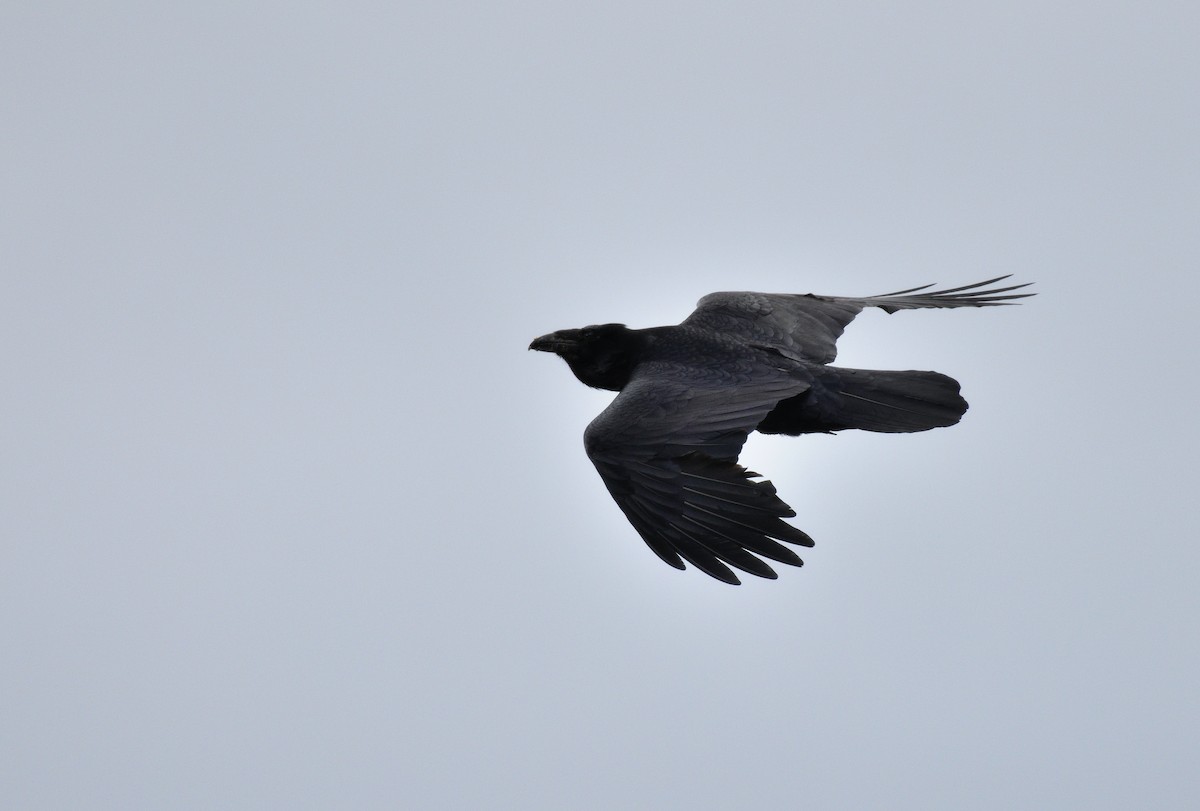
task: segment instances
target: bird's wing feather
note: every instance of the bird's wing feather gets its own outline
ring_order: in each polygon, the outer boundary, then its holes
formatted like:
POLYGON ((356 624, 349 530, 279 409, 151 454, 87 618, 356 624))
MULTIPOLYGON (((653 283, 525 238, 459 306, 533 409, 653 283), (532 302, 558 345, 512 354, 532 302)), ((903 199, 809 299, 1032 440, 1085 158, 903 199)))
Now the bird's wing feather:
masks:
POLYGON ((1010 292, 1028 285, 990 286, 1010 277, 1002 276, 979 283, 941 290, 928 290, 932 285, 863 298, 821 296, 810 294, 769 294, 746 292, 713 293, 702 298, 694 311, 682 324, 733 335, 769 346, 809 361, 828 364, 836 358, 836 342, 847 325, 866 307, 877 307, 889 313, 904 309, 973 307, 1004 305, 1034 294, 1010 292))
POLYGON ((737 458, 748 434, 780 400, 803 392, 809 384, 786 370, 765 364, 754 367, 736 386, 676 364, 646 363, 610 405, 586 428, 585 449, 617 503, 651 549, 668 564, 683 569, 685 560, 720 581, 739 583, 729 565, 762 577, 775 578, 775 572, 756 555, 799 566, 800 558, 777 540, 811 547, 810 537, 780 520, 796 514, 777 495, 773 485, 737 464, 737 458))

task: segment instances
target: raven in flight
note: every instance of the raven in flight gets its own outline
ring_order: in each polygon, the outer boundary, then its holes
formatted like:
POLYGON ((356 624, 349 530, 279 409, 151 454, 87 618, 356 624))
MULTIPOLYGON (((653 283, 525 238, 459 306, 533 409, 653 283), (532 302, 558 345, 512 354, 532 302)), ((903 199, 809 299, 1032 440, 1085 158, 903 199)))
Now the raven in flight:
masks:
POLYGON ((650 548, 669 565, 683 570, 685 560, 714 578, 734 585, 741 583, 729 566, 772 580, 778 575, 762 558, 801 567, 802 560, 780 541, 811 548, 812 538, 780 519, 795 516, 771 483, 736 463, 748 433, 799 435, 855 429, 892 433, 916 432, 956 424, 968 408, 954 379, 932 371, 876 371, 833 367, 836 339, 864 307, 877 307, 890 314, 903 309, 977 307, 1010 304, 1033 293, 1012 293, 1028 284, 994 287, 1008 275, 982 282, 933 292, 930 285, 866 298, 744 292, 713 293, 701 299, 695 311, 679 325, 632 330, 619 323, 558 331, 535 339, 528 348, 560 355, 583 384, 620 393, 584 430, 585 449, 615 501, 650 548))

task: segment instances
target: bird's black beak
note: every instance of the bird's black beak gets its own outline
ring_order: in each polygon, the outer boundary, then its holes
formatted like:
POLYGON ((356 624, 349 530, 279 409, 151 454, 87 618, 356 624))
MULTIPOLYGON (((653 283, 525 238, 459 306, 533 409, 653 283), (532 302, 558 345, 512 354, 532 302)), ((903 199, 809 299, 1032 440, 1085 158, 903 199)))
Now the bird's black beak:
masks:
POLYGON ((560 331, 542 336, 535 339, 529 346, 530 350, 548 352, 559 354, 576 346, 577 342, 569 336, 560 331))

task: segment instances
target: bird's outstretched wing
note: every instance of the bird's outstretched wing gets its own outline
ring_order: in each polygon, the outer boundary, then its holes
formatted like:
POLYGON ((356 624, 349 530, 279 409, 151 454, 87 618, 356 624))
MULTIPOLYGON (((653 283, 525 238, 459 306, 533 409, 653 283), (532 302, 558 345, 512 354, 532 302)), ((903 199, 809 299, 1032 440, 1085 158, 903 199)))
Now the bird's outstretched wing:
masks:
POLYGON ((830 363, 836 358, 836 342, 846 326, 866 307, 877 307, 889 313, 904 309, 975 307, 1003 305, 1035 294, 1010 292, 1029 285, 990 286, 1009 278, 1007 275, 974 284, 932 292, 929 285, 877 296, 859 298, 824 296, 809 294, 768 294, 748 292, 725 292, 709 294, 699 301, 696 309, 682 324, 742 337, 752 342, 764 344, 813 362, 830 363))
POLYGON ((740 369, 733 380, 726 369, 703 370, 655 361, 642 366, 633 379, 585 431, 585 448, 614 499, 650 548, 669 565, 683 570, 685 560, 713 577, 733 585, 740 582, 727 564, 761 577, 776 578, 775 571, 756 555, 800 567, 801 558, 777 540, 812 547, 812 539, 780 519, 796 515, 776 494, 774 486, 736 463, 747 435, 780 400, 804 392, 809 384, 778 365, 758 364, 740 369))

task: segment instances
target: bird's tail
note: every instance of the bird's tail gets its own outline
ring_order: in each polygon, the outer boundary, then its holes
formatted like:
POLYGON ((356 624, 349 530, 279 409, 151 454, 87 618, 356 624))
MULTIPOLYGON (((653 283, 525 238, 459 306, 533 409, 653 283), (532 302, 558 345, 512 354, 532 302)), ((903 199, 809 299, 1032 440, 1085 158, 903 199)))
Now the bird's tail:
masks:
POLYGON ((961 396, 958 382, 944 374, 928 371, 885 371, 834 369, 839 386, 837 394, 841 402, 840 417, 847 427, 879 432, 916 432, 957 424, 969 406, 961 396))
POLYGON ((857 429, 878 432, 915 432, 957 424, 967 409, 967 403, 960 395, 958 381, 937 372, 864 370, 824 367, 814 380, 811 390, 778 404, 758 428, 761 433, 797 434, 857 429))

